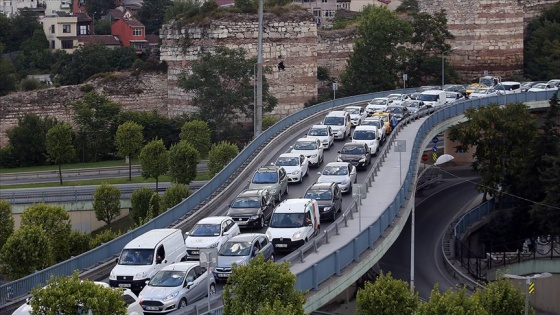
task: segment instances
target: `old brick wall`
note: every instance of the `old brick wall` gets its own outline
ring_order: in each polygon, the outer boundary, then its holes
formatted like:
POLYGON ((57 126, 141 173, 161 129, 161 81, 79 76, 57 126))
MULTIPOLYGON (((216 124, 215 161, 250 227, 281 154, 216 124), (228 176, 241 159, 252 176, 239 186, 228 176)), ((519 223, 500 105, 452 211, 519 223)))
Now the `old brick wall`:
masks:
POLYGON ((47 116, 54 117, 58 120, 73 123, 73 111, 70 104, 84 96, 85 92, 81 90, 84 85, 90 85, 95 92, 106 94, 109 99, 121 105, 123 109, 130 110, 147 111, 156 110, 165 115, 167 114, 167 82, 165 74, 150 73, 134 76, 127 72, 113 73, 103 77, 99 77, 81 85, 60 87, 26 92, 13 93, 0 98, 0 146, 7 143, 6 131, 17 124, 17 119, 27 113, 34 113, 40 116, 47 116))
POLYGON ((353 50, 353 42, 357 37, 357 31, 353 28, 351 29, 347 29, 327 31, 318 31, 317 65, 329 69, 330 76, 334 77, 338 77, 345 68, 346 66, 346 61, 352 52, 353 50))
MULTIPOLYGON (((279 103, 272 113, 277 116, 282 117, 303 108, 304 102, 317 95, 317 79, 316 81, 318 45, 317 27, 311 14, 305 11, 300 11, 282 14, 281 16, 266 12, 264 16, 263 41, 263 60, 265 66, 269 66, 273 69, 272 73, 266 75, 269 85, 270 92, 278 99, 279 103), (276 68, 278 56, 282 56, 286 67, 285 71, 280 71, 276 68)), ((219 45, 234 49, 243 47, 249 56, 256 56, 257 52, 258 28, 258 15, 239 14, 214 20, 206 27, 194 26, 177 27, 173 25, 164 25, 160 33, 162 39, 161 54, 161 59, 168 63, 168 81, 169 87, 168 96, 169 116, 196 110, 192 105, 192 95, 187 94, 177 86, 178 76, 183 72, 188 72, 193 61, 197 60, 202 52, 211 51, 212 47, 219 45), (184 42, 188 38, 189 45, 185 47, 184 42)))
POLYGON ((420 10, 432 14, 444 8, 447 14, 449 31, 456 37, 450 43, 454 49, 446 54, 447 60, 451 62, 466 81, 474 80, 483 74, 484 70, 488 70, 491 75, 496 75, 506 79, 523 76, 523 47, 524 29, 529 20, 535 17, 541 10, 557 2, 557 0, 440 0, 433 1, 419 0, 420 10))

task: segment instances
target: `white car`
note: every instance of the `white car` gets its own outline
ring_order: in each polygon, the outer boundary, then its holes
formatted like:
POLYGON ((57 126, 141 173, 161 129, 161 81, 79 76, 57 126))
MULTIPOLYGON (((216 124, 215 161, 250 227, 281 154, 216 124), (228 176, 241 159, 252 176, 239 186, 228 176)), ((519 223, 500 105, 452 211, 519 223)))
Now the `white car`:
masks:
POLYGON ((401 105, 403 101, 410 99, 408 95, 406 94, 390 94, 386 97, 389 99, 389 103, 392 105, 401 105))
POLYGON ((494 88, 479 88, 477 89, 469 95, 469 99, 472 99, 485 97, 498 95, 494 88))
POLYGON ((550 87, 546 84, 548 83, 538 83, 536 84, 527 90, 527 92, 535 92, 546 91, 553 90, 551 91, 557 90, 559 89, 551 85, 550 87))
MULTIPOLYGON (((139 299, 130 289, 120 288, 115 288, 115 290, 121 290, 123 293, 123 299, 127 305, 127 315, 143 315, 144 313, 139 299)), ((11 315, 30 315, 32 310, 30 303, 32 297, 27 299, 27 301, 15 310, 11 315)), ((95 281, 94 283, 98 285, 109 288, 110 287, 108 283, 95 281)), ((84 313, 87 314, 87 312, 84 313)))
POLYGON ((199 265, 199 262, 179 262, 165 267, 154 275, 140 293, 139 298, 145 312, 164 314, 174 310, 182 308, 209 295, 213 295, 216 291, 216 286, 214 277, 212 272, 209 273, 205 267, 199 265))
POLYGON ((306 137, 309 138, 316 138, 320 140, 322 144, 324 149, 328 150, 334 143, 334 135, 330 126, 326 125, 313 125, 309 130, 307 133, 306 137))
POLYGON ((461 101, 466 99, 465 98, 463 94, 456 92, 451 92, 447 91, 446 94, 446 102, 449 103, 453 103, 457 101, 461 101))
POLYGON ((383 98, 375 98, 368 102, 368 104, 365 109, 366 112, 368 116, 370 116, 374 113, 380 112, 384 112, 389 104, 389 99, 385 97, 383 98))
POLYGON ((202 219, 189 231, 185 233, 186 237, 185 242, 187 249, 187 260, 199 260, 199 255, 200 249, 209 248, 216 248, 219 250, 225 242, 234 236, 240 234, 240 228, 230 216, 215 216, 202 219))
POLYGON ((555 87, 556 89, 560 89, 560 79, 552 79, 547 82, 547 87, 555 87))
POLYGON ((357 174, 356 167, 351 164, 347 162, 331 162, 324 167, 323 171, 319 173, 319 177, 316 183, 324 183, 333 182, 337 183, 342 193, 351 192, 353 184, 357 182, 357 174))
POLYGON ((299 138, 294 144, 291 148, 290 153, 295 154, 301 154, 307 157, 309 164, 315 166, 319 166, 323 162, 324 154, 324 150, 322 144, 320 140, 316 138, 299 138))
POLYGON ((380 144, 384 143, 386 139, 387 129, 386 131, 387 128, 384 122, 377 117, 368 117, 362 122, 362 126, 373 126, 377 128, 378 135, 379 141, 380 144))
POLYGON ((303 154, 285 153, 279 156, 276 161, 274 165, 284 168, 287 174, 288 182, 303 182, 303 178, 308 175, 309 166, 309 162, 307 158, 303 154))
POLYGON ((379 144, 380 138, 378 130, 376 126, 357 126, 352 136, 352 143, 364 143, 368 146, 371 156, 376 155, 379 149, 379 144))
POLYGON ((360 125, 363 120, 367 117, 367 114, 364 109, 360 106, 345 106, 344 111, 348 112, 350 115, 352 126, 356 126, 360 125))

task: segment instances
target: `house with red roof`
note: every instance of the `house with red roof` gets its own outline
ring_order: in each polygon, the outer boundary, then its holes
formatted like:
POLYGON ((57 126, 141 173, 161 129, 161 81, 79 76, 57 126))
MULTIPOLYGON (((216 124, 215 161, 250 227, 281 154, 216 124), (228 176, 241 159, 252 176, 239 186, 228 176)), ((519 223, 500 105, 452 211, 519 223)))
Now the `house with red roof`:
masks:
POLYGON ((131 13, 127 11, 122 18, 115 21, 111 26, 111 34, 118 37, 122 45, 126 47, 132 46, 138 52, 142 52, 144 49, 148 49, 148 41, 146 40, 145 27, 142 23, 133 17, 131 13))

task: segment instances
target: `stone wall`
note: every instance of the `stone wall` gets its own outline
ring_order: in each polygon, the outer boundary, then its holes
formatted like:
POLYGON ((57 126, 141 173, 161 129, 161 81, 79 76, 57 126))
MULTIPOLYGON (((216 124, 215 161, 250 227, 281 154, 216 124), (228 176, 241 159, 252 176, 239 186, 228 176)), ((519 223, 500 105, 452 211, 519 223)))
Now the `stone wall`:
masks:
POLYGON ((357 33, 355 29, 342 29, 344 30, 322 31, 318 31, 317 65, 329 69, 330 76, 334 77, 338 77, 345 68, 346 66, 346 61, 352 52, 353 50, 353 42, 357 37, 357 33))
MULTIPOLYGON (((278 98, 279 103, 273 112, 275 116, 283 117, 302 108, 305 101, 317 96, 317 50, 318 44, 317 27, 311 14, 306 11, 299 11, 284 14, 280 16, 272 13, 265 13, 264 17, 263 40, 263 60, 265 66, 269 66, 273 69, 272 73, 266 75, 268 81, 271 94, 278 98), (286 67, 285 71, 278 71, 277 65, 278 56, 282 56, 286 67)), ((160 58, 168 63, 168 108, 170 116, 194 111, 192 104, 192 96, 181 90, 177 85, 178 76, 184 72, 188 72, 193 61, 198 60, 202 53, 211 51, 213 46, 223 46, 234 49, 243 48, 247 53, 248 57, 256 56, 257 52, 258 28, 258 15, 239 14, 213 20, 206 26, 193 26, 177 27, 173 25, 164 25, 160 33, 162 41, 160 58)))
POLYGON ((545 8, 557 2, 557 0, 533 0, 529 1, 507 0, 439 0, 433 1, 419 0, 420 10, 432 14, 442 9, 446 10, 448 21, 448 28, 455 37, 450 43, 454 49, 446 54, 448 59, 460 73, 464 80, 474 80, 483 74, 484 70, 488 70, 490 75, 500 76, 505 79, 523 76, 523 47, 524 29, 529 20, 535 17, 541 11, 537 8, 545 8))
POLYGON ((7 144, 6 131, 17 125, 17 119, 27 113, 34 113, 40 116, 47 116, 54 117, 58 120, 73 123, 74 112, 71 108, 71 103, 82 98, 85 93, 83 86, 90 85, 95 92, 106 94, 110 100, 122 105, 123 109, 129 110, 146 111, 156 110, 165 115, 167 114, 167 86, 166 75, 151 73, 134 76, 127 72, 115 73, 103 77, 99 77, 81 85, 60 87, 26 92, 13 93, 6 96, 0 97, 0 145, 7 144))

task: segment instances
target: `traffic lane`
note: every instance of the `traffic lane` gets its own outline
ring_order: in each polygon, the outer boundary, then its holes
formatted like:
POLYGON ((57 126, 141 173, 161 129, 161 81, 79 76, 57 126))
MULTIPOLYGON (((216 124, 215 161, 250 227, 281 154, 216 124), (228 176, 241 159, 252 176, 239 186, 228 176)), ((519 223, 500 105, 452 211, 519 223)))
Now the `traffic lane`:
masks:
MULTIPOLYGON (((445 231, 456 216, 467 210, 470 203, 478 194, 475 188, 475 184, 469 183, 461 179, 450 181, 431 189, 417 193, 415 236, 415 287, 422 299, 429 299, 431 291, 435 284, 439 284, 440 292, 455 286, 456 282, 447 272, 443 264, 443 258, 441 252, 441 239, 445 231)), ((410 278, 410 217, 400 235, 388 251, 381 259, 378 264, 379 270, 385 273, 390 272, 394 278, 409 282, 410 278)))

